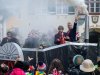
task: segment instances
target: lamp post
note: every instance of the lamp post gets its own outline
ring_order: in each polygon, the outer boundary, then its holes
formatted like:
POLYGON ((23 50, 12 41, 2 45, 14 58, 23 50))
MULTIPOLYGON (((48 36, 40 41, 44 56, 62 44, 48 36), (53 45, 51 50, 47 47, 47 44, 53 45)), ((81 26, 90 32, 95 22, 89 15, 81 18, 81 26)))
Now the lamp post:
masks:
POLYGON ((80 20, 81 20, 85 21, 85 25, 84 36, 84 42, 87 43, 89 42, 89 16, 85 14, 79 14, 80 18, 80 20))
POLYGON ((88 43, 89 41, 89 16, 87 15, 85 15, 85 42, 88 43))

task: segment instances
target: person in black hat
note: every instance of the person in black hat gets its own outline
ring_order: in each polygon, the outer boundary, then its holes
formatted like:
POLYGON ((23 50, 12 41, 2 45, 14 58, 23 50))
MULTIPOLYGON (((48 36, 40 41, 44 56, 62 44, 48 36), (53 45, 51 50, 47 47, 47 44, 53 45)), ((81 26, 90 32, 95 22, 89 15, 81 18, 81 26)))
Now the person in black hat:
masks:
POLYGON ((0 45, 2 46, 6 43, 13 42, 18 44, 19 46, 20 44, 18 40, 14 35, 13 32, 9 31, 8 33, 7 31, 7 37, 3 38, 3 39, 0 45))

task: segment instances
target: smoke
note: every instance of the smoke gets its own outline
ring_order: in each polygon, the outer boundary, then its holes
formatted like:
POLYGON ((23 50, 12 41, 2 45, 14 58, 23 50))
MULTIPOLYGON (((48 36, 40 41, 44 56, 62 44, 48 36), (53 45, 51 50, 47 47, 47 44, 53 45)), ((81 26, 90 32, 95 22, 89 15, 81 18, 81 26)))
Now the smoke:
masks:
MULTIPOLYGON (((55 3, 52 4, 53 1, 55 2, 55 0, 5 0, 0 0, 0 15, 2 15, 4 19, 5 18, 8 22, 10 18, 11 18, 11 19, 9 23, 6 24, 11 26, 9 27, 16 28, 11 31, 13 31, 18 34, 19 37, 21 41, 24 41, 28 35, 27 34, 33 29, 37 30, 41 32, 41 34, 44 33, 48 34, 47 32, 49 31, 53 31, 53 29, 57 28, 58 25, 64 25, 66 22, 66 18, 64 19, 65 18, 61 18, 64 16, 59 17, 61 16, 58 17, 54 15, 52 16, 51 16, 48 11, 48 6, 54 6, 52 5, 55 3), (50 5, 49 5, 48 1, 51 1, 50 5), (14 18, 13 20, 12 18, 13 16, 14 18)), ((64 1, 67 7, 67 4, 72 6, 72 5, 76 7, 76 14, 80 13, 79 12, 83 13, 87 13, 87 7, 84 1, 85 0, 58 0, 60 1, 64 1), (85 10, 86 12, 83 11, 85 10)), ((54 35, 54 32, 51 32, 51 34, 53 33, 54 35)), ((50 33, 49 32, 49 37, 50 37, 50 33)), ((35 33, 36 34, 31 34, 33 35, 37 34, 35 33)), ((38 36, 40 36, 39 34, 38 36)), ((61 3, 62 5, 62 2, 61 3)))
POLYGON ((75 6, 76 12, 76 14, 87 14, 88 16, 87 6, 88 5, 86 5, 84 0, 66 0, 69 4, 75 6))
POLYGON ((71 4, 76 5, 74 6, 79 5, 81 4, 79 3, 83 3, 84 5, 85 1, 83 0, 65 0, 67 1, 71 4))

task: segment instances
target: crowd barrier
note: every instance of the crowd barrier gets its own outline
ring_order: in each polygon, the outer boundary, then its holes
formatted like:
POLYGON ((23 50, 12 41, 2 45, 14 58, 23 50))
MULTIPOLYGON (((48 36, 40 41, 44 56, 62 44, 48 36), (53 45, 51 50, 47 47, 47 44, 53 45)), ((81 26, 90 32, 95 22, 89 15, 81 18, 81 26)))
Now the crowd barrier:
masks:
POLYGON ((65 69, 69 67, 70 67, 74 66, 72 64, 72 59, 74 55, 79 54, 83 55, 85 57, 83 58, 88 58, 92 60, 93 60, 94 63, 96 63, 96 61, 98 54, 97 44, 87 43, 74 43, 70 42, 70 43, 63 44, 61 45, 53 46, 48 48, 42 49, 34 49, 24 48, 22 49, 24 56, 24 58, 27 62, 28 59, 27 58, 28 56, 33 58, 33 64, 36 64, 36 61, 44 61, 47 65, 49 67, 51 61, 55 58, 57 58, 61 60, 63 64, 65 69), (38 56, 37 54, 38 52, 38 56))
POLYGON ((0 48, 0 60, 10 60, 15 61, 15 60, 19 55, 21 58, 21 60, 28 61, 28 57, 34 58, 33 59, 32 64, 35 65, 37 64, 35 63, 39 61, 43 61, 47 64, 47 68, 49 68, 50 63, 53 59, 57 58, 61 60, 63 65, 64 65, 64 68, 67 69, 67 68, 72 66, 72 59, 74 55, 79 54, 83 55, 85 58, 89 58, 90 59, 95 63, 96 63, 96 60, 99 52, 100 53, 97 48, 97 44, 93 43, 95 44, 89 43, 74 43, 70 42, 65 44, 53 46, 48 48, 43 49, 33 48, 35 49, 24 48, 20 48, 17 44, 13 43, 8 43, 1 47, 0 48))

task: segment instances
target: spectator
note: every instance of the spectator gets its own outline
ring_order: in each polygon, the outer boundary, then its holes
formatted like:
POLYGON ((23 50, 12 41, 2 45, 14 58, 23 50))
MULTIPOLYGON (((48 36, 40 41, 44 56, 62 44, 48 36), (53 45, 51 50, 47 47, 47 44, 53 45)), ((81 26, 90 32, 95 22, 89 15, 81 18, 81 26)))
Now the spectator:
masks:
POLYGON ((62 63, 59 59, 54 59, 51 63, 48 73, 48 74, 59 75, 64 74, 64 69, 62 63))
POLYGON ((63 32, 64 28, 63 26, 59 26, 58 28, 58 32, 55 36, 55 38, 54 42, 56 45, 63 44, 64 44, 67 39, 66 34, 67 33, 63 32))
POLYGON ((96 75, 94 71, 95 71, 95 67, 93 63, 90 59, 86 59, 86 61, 85 59, 81 65, 80 64, 80 69, 81 71, 79 75, 96 75))
POLYGON ((25 75, 24 69, 23 71, 24 66, 22 61, 17 61, 14 66, 14 68, 10 75, 25 75))
POLYGON ((83 56, 79 55, 75 55, 73 58, 74 68, 73 66, 70 70, 69 68, 69 75, 79 75, 80 71, 80 66, 84 60, 83 56))
POLYGON ((24 67, 23 68, 24 71, 26 75, 34 75, 34 70, 33 66, 31 66, 29 62, 23 62, 24 67))
POLYGON ((25 71, 23 72, 28 72, 30 64, 29 62, 25 61, 23 61, 23 68, 21 68, 25 71))
POLYGON ((1 41, 1 46, 2 46, 6 43, 13 42, 18 44, 19 46, 20 44, 18 40, 13 34, 12 32, 7 32, 7 37, 3 38, 2 43, 1 41))
POLYGON ((5 64, 3 62, 0 66, 0 75, 9 75, 8 70, 9 72, 9 67, 5 64))
POLYGON ((36 70, 35 75, 46 75, 45 71, 46 69, 46 64, 41 61, 39 63, 38 61, 37 68, 37 72, 36 70))
POLYGON ((79 67, 82 63, 84 60, 83 56, 79 55, 75 55, 73 58, 73 62, 76 68, 79 69, 79 67))
POLYGON ((67 36, 69 37, 69 41, 74 42, 80 39, 79 38, 79 37, 76 31, 77 31, 77 20, 79 19, 78 15, 75 19, 74 25, 73 26, 71 22, 68 22, 67 26, 68 26, 67 36))
POLYGON ((100 61, 97 62, 97 67, 95 71, 95 75, 100 75, 100 61))

